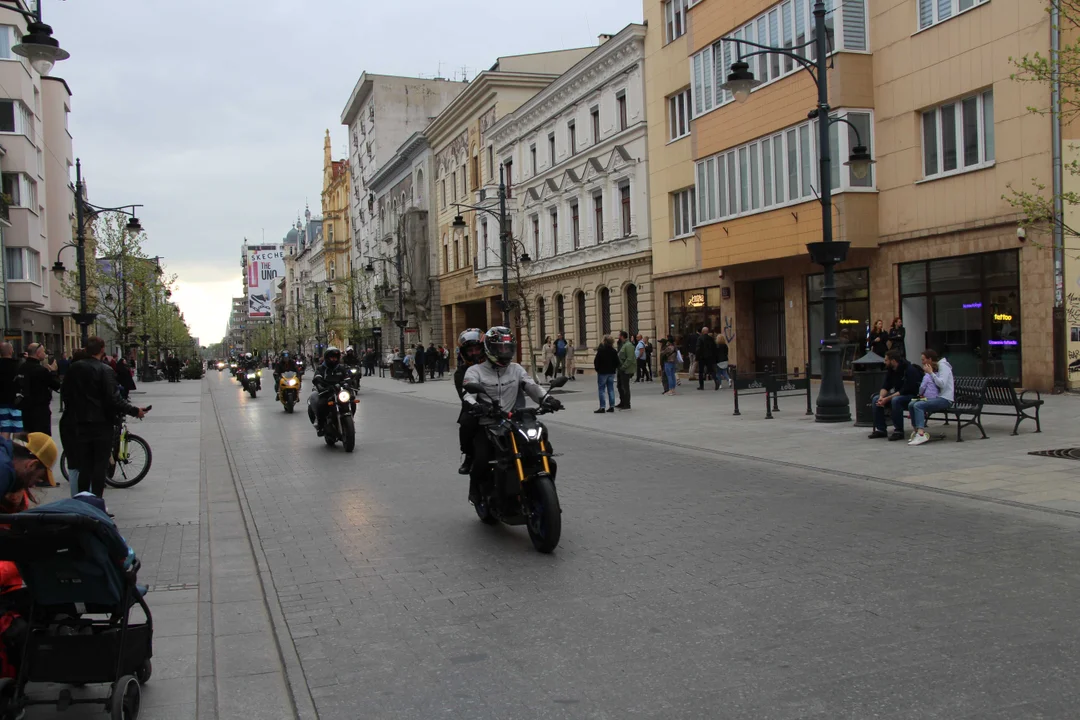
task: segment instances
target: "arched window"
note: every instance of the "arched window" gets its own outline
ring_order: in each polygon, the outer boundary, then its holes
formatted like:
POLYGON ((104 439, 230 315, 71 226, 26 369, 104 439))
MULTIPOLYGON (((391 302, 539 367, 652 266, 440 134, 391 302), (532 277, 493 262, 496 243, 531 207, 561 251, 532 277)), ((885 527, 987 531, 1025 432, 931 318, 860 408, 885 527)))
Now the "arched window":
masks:
POLYGON ((329 279, 333 281, 336 279, 336 265, 334 260, 330 260, 329 265, 329 279))
POLYGON ((626 323, 627 329, 631 336, 636 335, 638 331, 638 301, 637 288, 633 283, 626 286, 624 293, 625 301, 624 319, 626 323))
POLYGON ((555 298, 556 324, 556 332, 565 335, 565 315, 564 298, 562 294, 557 294, 555 298))
POLYGON ((586 299, 584 291, 578 291, 575 298, 576 332, 578 336, 576 339, 576 346, 582 347, 587 345, 586 306, 586 299))
POLYGON ((605 336, 611 333, 611 315, 610 290, 606 287, 599 289, 600 335, 605 336))
POLYGON ((424 196, 424 173, 422 169, 417 169, 416 178, 414 188, 414 193, 417 205, 422 205, 424 196))
POLYGON ((546 305, 543 297, 537 297, 538 337, 537 347, 541 347, 544 345, 546 328, 546 305))

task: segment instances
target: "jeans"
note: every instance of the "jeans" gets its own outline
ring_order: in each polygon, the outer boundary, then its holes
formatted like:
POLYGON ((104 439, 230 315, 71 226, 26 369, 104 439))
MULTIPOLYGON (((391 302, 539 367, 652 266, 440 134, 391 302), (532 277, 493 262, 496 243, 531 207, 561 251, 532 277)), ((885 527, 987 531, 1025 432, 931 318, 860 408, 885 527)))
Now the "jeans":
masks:
MULTIPOLYGON (((904 412, 913 397, 900 395, 892 398, 889 402, 891 410, 892 420, 895 431, 902 434, 904 431, 904 412)), ((877 404, 881 395, 875 394, 872 398, 874 414, 874 429, 883 432, 886 432, 885 409, 877 404)))
POLYGON ((731 380, 728 369, 720 366, 718 363, 716 367, 717 386, 721 385, 721 378, 729 383, 729 387, 731 383, 731 380))
POLYGON ((668 390, 673 391, 675 390, 677 384, 676 371, 676 362, 668 362, 664 364, 663 369, 667 380, 668 390))
POLYGON ((68 467, 68 476, 70 488, 70 495, 73 497, 80 492, 78 480, 80 470, 68 467))
POLYGON ((614 389, 615 383, 615 374, 597 374, 597 382, 600 408, 605 409, 605 390, 608 401, 607 407, 615 407, 615 393, 614 389))
POLYGON ((926 425, 926 415, 935 412, 940 412, 948 409, 952 403, 946 398, 938 397, 914 402, 909 405, 912 425, 915 429, 925 429, 926 425))
POLYGON ((617 375, 619 398, 619 406, 625 409, 629 409, 631 405, 631 397, 630 386, 632 375, 619 370, 617 375))

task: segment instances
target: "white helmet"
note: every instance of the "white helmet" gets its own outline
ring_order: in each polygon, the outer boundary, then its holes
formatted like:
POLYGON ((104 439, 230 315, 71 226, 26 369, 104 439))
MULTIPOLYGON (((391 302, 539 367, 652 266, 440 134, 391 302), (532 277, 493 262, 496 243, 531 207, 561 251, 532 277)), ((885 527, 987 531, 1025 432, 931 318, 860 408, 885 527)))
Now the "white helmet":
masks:
POLYGON ((355 351, 354 347, 350 345, 351 346, 347 346, 346 351, 345 349, 346 354, 355 352, 355 351))

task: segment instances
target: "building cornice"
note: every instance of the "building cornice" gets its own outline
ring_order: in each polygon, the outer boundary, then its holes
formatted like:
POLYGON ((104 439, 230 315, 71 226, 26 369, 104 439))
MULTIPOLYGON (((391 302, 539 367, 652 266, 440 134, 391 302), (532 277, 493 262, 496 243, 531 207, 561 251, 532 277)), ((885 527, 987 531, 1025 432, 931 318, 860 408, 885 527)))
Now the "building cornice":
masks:
POLYGON ((457 134, 461 124, 473 117, 481 114, 487 104, 494 102, 500 89, 534 89, 538 91, 550 84, 559 75, 544 73, 532 73, 497 71, 484 71, 470 82, 467 88, 452 101, 432 122, 425 132, 433 149, 440 148, 442 144, 457 134))

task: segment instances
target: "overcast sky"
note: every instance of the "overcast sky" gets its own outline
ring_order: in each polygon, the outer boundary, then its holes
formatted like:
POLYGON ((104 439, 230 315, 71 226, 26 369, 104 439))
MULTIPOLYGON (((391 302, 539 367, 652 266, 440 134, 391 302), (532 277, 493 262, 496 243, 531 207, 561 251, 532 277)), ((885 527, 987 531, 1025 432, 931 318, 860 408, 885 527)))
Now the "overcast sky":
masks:
POLYGON ((71 125, 76 155, 82 158, 92 203, 107 205, 144 203, 141 219, 149 237, 148 254, 164 256, 169 271, 180 275, 177 299, 195 335, 206 345, 223 336, 231 296, 241 294, 240 247, 243 240, 279 242, 307 201, 319 213, 324 131, 330 128, 335 159, 347 156, 347 138, 339 116, 361 72, 458 78, 464 65, 470 78, 493 63, 497 56, 593 45, 600 32, 615 33, 630 22, 641 22, 641 0, 562 0, 493 2, 476 0, 388 2, 380 0, 42 0, 44 20, 72 58, 57 65, 53 73, 67 80, 73 93, 71 125))

